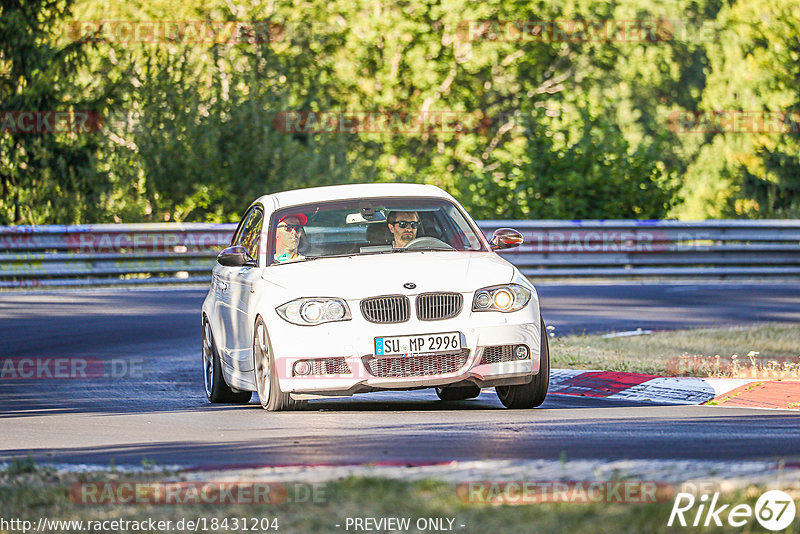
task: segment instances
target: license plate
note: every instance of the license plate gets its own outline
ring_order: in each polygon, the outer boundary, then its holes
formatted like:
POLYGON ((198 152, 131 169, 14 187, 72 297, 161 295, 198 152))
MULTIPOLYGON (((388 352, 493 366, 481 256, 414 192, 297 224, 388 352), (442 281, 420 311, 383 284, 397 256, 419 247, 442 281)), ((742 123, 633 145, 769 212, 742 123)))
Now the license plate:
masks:
POLYGON ((448 352, 457 352, 461 350, 461 336, 460 332, 449 332, 445 333, 429 334, 414 336, 377 337, 374 341, 375 345, 375 356, 381 356, 413 355, 424 354, 432 354, 448 352))

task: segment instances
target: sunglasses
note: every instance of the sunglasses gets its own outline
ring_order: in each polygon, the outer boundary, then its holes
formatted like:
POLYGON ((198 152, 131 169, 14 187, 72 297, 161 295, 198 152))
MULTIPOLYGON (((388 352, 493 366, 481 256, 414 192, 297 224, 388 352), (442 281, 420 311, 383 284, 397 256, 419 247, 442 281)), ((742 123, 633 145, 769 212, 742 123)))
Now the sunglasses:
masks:
POLYGON ((283 223, 283 224, 278 225, 277 228, 283 228, 287 232, 294 230, 296 233, 300 233, 300 232, 303 227, 302 225, 295 225, 283 223))
POLYGON ((410 226, 413 229, 417 229, 419 226, 421 224, 417 221, 409 221, 401 220, 394 223, 394 224, 398 226, 402 229, 404 229, 410 226))

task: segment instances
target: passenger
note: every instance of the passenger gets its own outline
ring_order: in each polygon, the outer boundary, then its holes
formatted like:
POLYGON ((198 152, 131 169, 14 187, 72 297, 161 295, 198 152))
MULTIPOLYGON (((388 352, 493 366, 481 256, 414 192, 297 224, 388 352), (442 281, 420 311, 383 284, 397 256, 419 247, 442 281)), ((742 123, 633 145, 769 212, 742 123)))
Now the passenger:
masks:
POLYGON ((420 224, 417 212, 413 211, 411 212, 390 212, 387 217, 387 225, 393 237, 393 248, 405 248, 410 242, 416 238, 417 231, 420 224))
POLYGON ((303 228, 307 222, 307 218, 303 213, 287 215, 281 218, 278 222, 276 230, 276 240, 275 261, 279 263, 302 260, 306 258, 298 253, 298 249, 303 233, 303 228))

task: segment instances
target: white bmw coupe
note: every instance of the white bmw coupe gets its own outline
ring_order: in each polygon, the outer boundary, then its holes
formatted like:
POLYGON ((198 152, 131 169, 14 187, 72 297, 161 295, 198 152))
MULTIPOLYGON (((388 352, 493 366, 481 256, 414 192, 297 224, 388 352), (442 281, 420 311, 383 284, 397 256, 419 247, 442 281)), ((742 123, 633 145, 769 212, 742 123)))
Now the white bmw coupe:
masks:
POLYGON ((534 286, 511 264, 495 252, 520 245, 522 234, 510 229, 499 229, 489 242, 463 208, 452 196, 435 186, 408 184, 370 184, 333 186, 289 191, 259 197, 246 211, 228 247, 218 255, 209 292, 202 306, 204 379, 206 395, 211 403, 247 403, 255 390, 263 407, 271 411, 298 409, 311 399, 378 391, 435 388, 442 401, 476 398, 483 387, 494 387, 501 402, 510 409, 539 407, 547 395, 549 375, 548 337, 534 286))

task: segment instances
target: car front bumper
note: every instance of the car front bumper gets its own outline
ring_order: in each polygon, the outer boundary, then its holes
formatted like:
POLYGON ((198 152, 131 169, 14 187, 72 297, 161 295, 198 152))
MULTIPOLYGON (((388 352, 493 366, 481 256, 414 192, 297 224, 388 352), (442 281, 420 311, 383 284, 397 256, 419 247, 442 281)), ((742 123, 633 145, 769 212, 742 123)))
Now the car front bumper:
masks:
MULTIPOLYGON (((353 320, 314 326, 295 326, 272 313, 269 330, 281 391, 292 393, 295 398, 313 398, 317 396, 346 396, 361 392, 410 389, 469 383, 484 387, 527 383, 539 372, 541 336, 548 334, 540 331, 538 300, 533 299, 523 310, 511 313, 462 311, 456 318, 436 321, 420 321, 412 319, 399 324, 373 324, 353 313, 353 320), (436 355, 425 356, 426 370, 406 372, 411 362, 381 362, 385 364, 397 363, 396 371, 390 376, 376 376, 374 358, 374 341, 376 337, 384 337, 432 334, 457 331, 461 333, 462 350, 468 350, 464 363, 451 368, 439 365, 436 355), (487 347, 526 345, 530 355, 525 359, 487 363, 483 358, 487 347), (339 374, 323 373, 298 376, 294 374, 294 365, 299 360, 315 361, 335 359, 339 365, 339 374), (346 365, 347 372, 343 373, 342 360, 346 365)), ((351 309, 357 302, 347 302, 351 309)), ((392 364, 382 367, 392 369, 392 364)), ((325 365, 314 365, 318 369, 325 365)))

